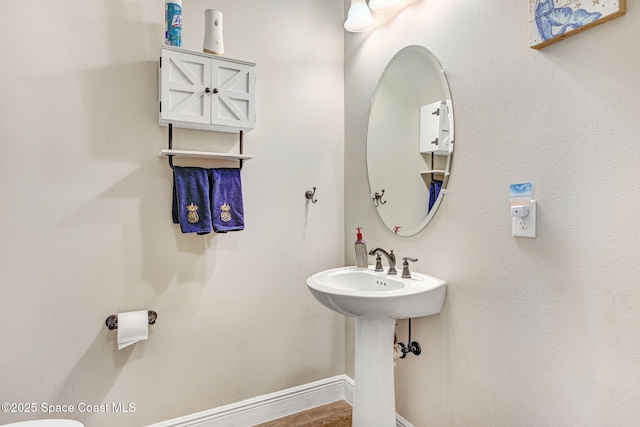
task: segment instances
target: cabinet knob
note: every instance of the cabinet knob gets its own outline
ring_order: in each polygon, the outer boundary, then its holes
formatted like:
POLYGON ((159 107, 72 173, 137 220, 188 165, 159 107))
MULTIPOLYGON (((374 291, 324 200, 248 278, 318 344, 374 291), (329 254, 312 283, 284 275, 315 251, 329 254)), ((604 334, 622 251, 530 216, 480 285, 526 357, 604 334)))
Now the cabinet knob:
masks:
MULTIPOLYGON (((212 91, 208 86, 206 89, 205 87, 205 92, 207 93, 211 93, 212 91)), ((213 91, 214 94, 216 94, 220 91, 216 88, 214 88, 213 91)))

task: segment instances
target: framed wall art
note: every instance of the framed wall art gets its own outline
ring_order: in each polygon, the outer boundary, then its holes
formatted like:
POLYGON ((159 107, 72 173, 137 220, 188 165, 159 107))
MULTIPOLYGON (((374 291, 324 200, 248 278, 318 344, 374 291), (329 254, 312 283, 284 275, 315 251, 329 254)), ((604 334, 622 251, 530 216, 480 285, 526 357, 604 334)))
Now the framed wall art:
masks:
POLYGON ((529 0, 530 8, 530 48, 539 49, 620 16, 626 14, 626 0, 529 0))

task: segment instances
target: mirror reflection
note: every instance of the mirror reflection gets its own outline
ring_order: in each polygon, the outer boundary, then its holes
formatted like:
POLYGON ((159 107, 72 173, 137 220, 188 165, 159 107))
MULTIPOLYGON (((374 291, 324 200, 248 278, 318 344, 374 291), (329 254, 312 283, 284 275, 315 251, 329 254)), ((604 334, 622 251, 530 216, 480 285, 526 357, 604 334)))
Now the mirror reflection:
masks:
POLYGON ((444 72, 436 57, 426 48, 419 46, 410 46, 401 50, 390 60, 379 81, 370 113, 367 140, 367 167, 372 200, 381 219, 390 230, 401 236, 411 236, 422 230, 434 216, 444 196, 449 178, 454 136, 454 122, 451 96, 444 72))

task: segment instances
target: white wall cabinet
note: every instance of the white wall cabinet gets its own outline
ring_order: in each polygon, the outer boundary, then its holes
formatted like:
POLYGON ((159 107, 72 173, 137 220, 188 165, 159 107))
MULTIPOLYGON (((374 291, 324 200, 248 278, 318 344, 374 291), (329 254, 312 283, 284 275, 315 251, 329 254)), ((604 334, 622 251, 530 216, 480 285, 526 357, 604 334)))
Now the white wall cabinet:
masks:
POLYGON ((420 107, 420 152, 424 154, 433 154, 443 156, 450 156, 453 150, 452 135, 452 126, 450 100, 443 100, 420 107))
POLYGON ((251 131, 255 126, 255 64, 207 54, 190 51, 163 45, 159 65, 159 125, 171 124, 176 127, 236 133, 240 131, 251 131))

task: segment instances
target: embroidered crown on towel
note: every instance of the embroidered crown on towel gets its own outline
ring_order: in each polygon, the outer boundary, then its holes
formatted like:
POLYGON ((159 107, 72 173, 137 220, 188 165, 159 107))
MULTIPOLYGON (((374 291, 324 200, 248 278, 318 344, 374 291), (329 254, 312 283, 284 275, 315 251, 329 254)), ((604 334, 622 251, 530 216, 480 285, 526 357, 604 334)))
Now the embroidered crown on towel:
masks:
POLYGON ((187 210, 189 211, 187 215, 187 218, 188 222, 193 224, 198 222, 200 218, 197 212, 199 206, 196 205, 195 206, 193 202, 187 206, 187 210))
POLYGON ((228 222, 232 219, 230 211, 231 210, 231 206, 226 203, 223 203, 220 208, 221 208, 221 220, 224 222, 228 222))

